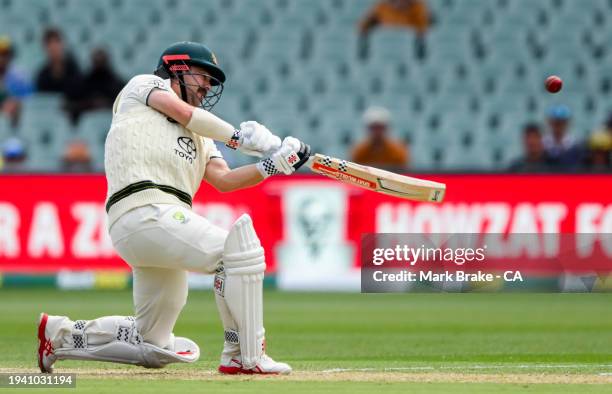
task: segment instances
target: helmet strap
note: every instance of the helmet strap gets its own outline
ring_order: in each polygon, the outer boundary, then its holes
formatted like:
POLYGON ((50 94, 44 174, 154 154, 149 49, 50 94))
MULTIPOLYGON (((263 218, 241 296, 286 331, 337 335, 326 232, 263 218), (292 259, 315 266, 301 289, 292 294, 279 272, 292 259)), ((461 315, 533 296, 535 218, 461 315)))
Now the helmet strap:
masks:
POLYGON ((183 75, 183 71, 176 72, 176 73, 179 80, 180 91, 182 100, 186 102, 188 102, 186 88, 183 75))
POLYGON ((183 75, 184 71, 189 71, 189 67, 185 61, 190 59, 189 55, 183 54, 176 55, 166 55, 162 57, 164 64, 166 64, 167 69, 171 76, 173 72, 177 77, 179 81, 181 96, 183 101, 187 102, 187 94, 183 75), (173 64, 171 62, 177 62, 173 64))

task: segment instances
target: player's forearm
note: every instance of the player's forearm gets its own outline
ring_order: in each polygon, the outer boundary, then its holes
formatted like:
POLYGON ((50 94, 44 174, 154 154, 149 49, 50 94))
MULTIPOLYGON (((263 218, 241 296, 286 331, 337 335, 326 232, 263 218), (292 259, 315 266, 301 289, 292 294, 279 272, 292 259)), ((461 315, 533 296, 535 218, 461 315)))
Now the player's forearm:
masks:
POLYGON ((199 135, 227 144, 231 142, 235 134, 235 128, 229 123, 209 112, 199 108, 190 105, 179 99, 169 92, 161 90, 155 90, 150 93, 148 100, 148 105, 171 118, 191 131, 199 135))
POLYGON ((236 134, 236 130, 232 125, 211 113, 200 108, 192 107, 193 109, 188 122, 184 126, 191 131, 202 136, 230 145, 232 140, 236 139, 235 143, 238 144, 238 135, 236 134))
POLYGON ((264 178, 254 164, 251 164, 230 170, 221 176, 216 177, 215 181, 213 186, 221 192, 229 192, 254 186, 262 182, 264 178))

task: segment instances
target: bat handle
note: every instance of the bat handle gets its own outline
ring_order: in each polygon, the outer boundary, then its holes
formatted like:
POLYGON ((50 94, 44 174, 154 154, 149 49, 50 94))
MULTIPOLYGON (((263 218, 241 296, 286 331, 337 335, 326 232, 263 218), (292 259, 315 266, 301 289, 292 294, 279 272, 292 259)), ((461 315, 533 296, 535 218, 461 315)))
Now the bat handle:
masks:
POLYGON ((308 168, 312 168, 313 164, 315 160, 315 156, 313 155, 311 155, 308 159, 305 164, 308 168))

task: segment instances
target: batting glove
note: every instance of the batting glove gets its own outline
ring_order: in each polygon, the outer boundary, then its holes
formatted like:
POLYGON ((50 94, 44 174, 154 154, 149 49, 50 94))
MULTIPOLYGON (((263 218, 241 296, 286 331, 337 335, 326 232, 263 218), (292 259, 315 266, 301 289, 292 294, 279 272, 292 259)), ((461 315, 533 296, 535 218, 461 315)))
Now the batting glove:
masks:
POLYGON ((280 173, 287 175, 290 175, 306 163, 311 154, 310 146, 293 137, 286 137, 279 148, 269 157, 257 163, 257 167, 264 178, 280 173))
POLYGON ((237 149, 243 153, 259 157, 261 157, 279 148, 281 144, 280 138, 271 133, 266 127, 254 121, 240 123, 240 130, 236 130, 233 137, 226 145, 233 149, 237 149))

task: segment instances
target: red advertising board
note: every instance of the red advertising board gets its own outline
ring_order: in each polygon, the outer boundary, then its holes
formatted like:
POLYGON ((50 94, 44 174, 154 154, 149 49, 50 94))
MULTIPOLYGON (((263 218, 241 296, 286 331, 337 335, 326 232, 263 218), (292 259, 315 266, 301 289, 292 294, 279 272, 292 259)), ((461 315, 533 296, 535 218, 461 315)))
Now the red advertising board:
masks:
MULTIPOLYGON (((332 180, 314 176, 273 177, 259 186, 238 192, 222 194, 204 184, 194 200, 194 209, 225 229, 242 213, 250 213, 266 252, 269 271, 275 271, 278 247, 292 237, 305 238, 314 252, 324 242, 332 228, 347 245, 355 247, 354 266, 359 265, 359 242, 363 233, 414 233, 425 232, 458 233, 593 233, 593 243, 603 243, 605 234, 612 234, 612 205, 610 198, 611 176, 599 175, 432 175, 425 178, 447 183, 446 201, 442 204, 414 203, 346 186, 332 180), (317 203, 313 198, 297 205, 299 195, 313 190, 334 191, 335 202, 317 203), (336 215, 327 211, 334 203, 342 212, 336 215), (294 236, 292 226, 301 226, 299 237, 294 236)), ((102 269, 128 269, 127 265, 116 256, 106 232, 104 205, 106 186, 104 175, 5 175, 0 177, 0 272, 52 272, 62 269, 79 270, 102 269)))

